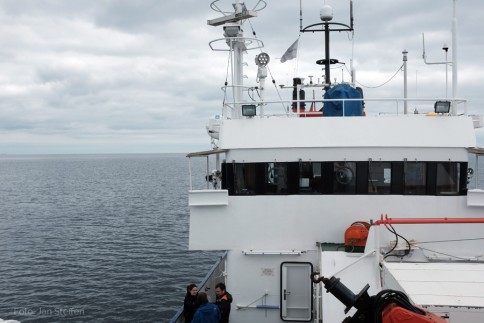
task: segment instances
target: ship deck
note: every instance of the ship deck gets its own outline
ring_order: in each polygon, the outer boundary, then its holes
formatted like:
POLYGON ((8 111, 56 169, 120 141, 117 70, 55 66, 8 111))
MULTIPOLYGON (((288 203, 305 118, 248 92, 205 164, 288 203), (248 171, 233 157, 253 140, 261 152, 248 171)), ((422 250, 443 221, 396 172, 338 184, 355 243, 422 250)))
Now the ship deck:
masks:
POLYGON ((484 263, 390 263, 388 262, 384 264, 384 274, 386 282, 390 284, 396 284, 399 286, 391 286, 392 288, 399 289, 405 292, 415 304, 426 307, 429 306, 464 308, 479 308, 484 309, 484 263))

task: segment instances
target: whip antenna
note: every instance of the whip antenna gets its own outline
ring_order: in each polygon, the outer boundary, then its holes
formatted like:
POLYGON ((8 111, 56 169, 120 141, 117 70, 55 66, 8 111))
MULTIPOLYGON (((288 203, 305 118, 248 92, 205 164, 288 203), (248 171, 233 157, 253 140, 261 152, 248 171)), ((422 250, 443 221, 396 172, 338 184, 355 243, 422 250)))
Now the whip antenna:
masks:
POLYGON ((354 1, 350 0, 350 27, 352 31, 353 29, 353 20, 354 22, 353 13, 353 2, 354 1))
POLYGON ((302 20, 303 22, 302 13, 302 0, 300 0, 300 31, 301 31, 303 27, 302 26, 302 20))

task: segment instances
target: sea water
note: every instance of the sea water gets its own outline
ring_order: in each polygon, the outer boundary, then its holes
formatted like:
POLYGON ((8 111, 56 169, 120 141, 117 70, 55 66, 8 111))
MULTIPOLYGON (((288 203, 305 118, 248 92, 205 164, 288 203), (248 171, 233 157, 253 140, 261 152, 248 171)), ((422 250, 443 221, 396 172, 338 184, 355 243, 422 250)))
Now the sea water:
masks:
MULTIPOLYGON (((188 159, 182 155, 92 155, 0 156, 0 319, 16 319, 22 322, 168 322, 182 304, 186 285, 200 282, 221 253, 216 251, 204 252, 188 251, 189 214, 187 205, 188 177, 188 159)), ((203 172, 204 162, 194 159, 192 163, 203 172)))
MULTIPOLYGON (((73 155, 51 156, 16 156, 0 155, 0 318, 31 322, 168 322, 182 304, 186 285, 200 282, 222 252, 188 251, 188 239, 189 219, 187 197, 189 179, 187 158, 182 155, 73 155)), ((191 165, 195 169, 193 179, 198 189, 205 178, 205 158, 194 158, 191 165)), ((479 183, 481 188, 483 171, 481 162, 479 183)))

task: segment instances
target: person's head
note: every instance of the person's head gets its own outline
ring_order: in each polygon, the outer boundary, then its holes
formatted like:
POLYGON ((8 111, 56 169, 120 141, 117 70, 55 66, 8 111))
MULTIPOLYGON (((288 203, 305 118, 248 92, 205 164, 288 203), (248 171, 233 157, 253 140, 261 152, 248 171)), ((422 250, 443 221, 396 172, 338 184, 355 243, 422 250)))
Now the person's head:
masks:
POLYGON ((195 284, 191 284, 187 286, 187 294, 191 295, 192 296, 196 296, 198 293, 198 289, 196 285, 195 284))
POLYGON ((200 305, 204 305, 204 304, 208 303, 208 298, 206 293, 202 292, 200 292, 199 294, 198 292, 197 300, 200 305))
POLYGON ((224 283, 218 283, 215 287, 215 292, 217 296, 223 296, 226 292, 226 287, 224 283))

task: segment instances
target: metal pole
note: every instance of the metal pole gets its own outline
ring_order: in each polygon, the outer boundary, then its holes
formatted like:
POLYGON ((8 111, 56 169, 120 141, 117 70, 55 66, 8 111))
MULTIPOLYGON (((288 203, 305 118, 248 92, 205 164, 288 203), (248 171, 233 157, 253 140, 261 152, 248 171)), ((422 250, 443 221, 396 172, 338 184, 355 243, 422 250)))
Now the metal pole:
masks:
MULTIPOLYGON (((241 27, 240 33, 233 43, 231 39, 231 46, 233 46, 234 58, 234 65, 235 63, 234 72, 235 86, 234 90, 235 92, 234 98, 235 102, 241 102, 243 98, 242 85, 243 87, 243 63, 245 47, 243 39, 242 23, 238 20, 237 25, 241 27)), ((234 104, 234 109, 235 115, 233 116, 236 120, 242 118, 241 104, 234 104)), ((242 4, 241 0, 236 0, 235 7, 235 13, 239 15, 242 11, 242 4)))
POLYGON ((193 188, 192 178, 191 165, 191 158, 189 158, 189 180, 190 190, 194 189, 193 188))
POLYGON ((407 56, 408 52, 409 51, 405 50, 401 53, 403 54, 403 59, 404 77, 404 114, 406 115, 408 112, 408 105, 407 96, 408 98, 407 91, 407 56))
POLYGON ((475 163, 475 189, 478 189, 478 185, 479 169, 479 163, 478 154, 476 154, 475 163))
POLYGON ((219 171, 223 171, 222 170, 220 163, 220 155, 218 154, 216 154, 215 169, 219 171))
POLYGON ((258 72, 260 88, 260 101, 262 102, 260 105, 260 116, 263 117, 264 115, 264 105, 263 103, 265 95, 265 82, 267 73, 267 69, 264 65, 264 67, 260 67, 258 68, 258 72))
POLYGON ((453 0, 453 13, 452 36, 452 90, 453 100, 452 107, 452 111, 451 115, 456 115, 456 111, 457 107, 456 108, 457 88, 457 51, 457 25, 456 8, 456 4, 457 0, 453 0))
POLYGON ((207 162, 206 169, 206 177, 207 189, 211 188, 209 186, 210 181, 209 183, 209 157, 207 154, 206 159, 206 164, 207 162))
POLYGON ((303 29, 302 24, 303 26, 302 20, 303 22, 302 13, 302 0, 300 0, 300 31, 303 29))
POLYGON ((446 88, 445 97, 448 98, 448 48, 446 44, 445 43, 443 49, 445 52, 445 59, 446 77, 446 88))
POLYGON ((328 88, 331 83, 330 76, 330 35, 329 24, 327 20, 325 23, 325 56, 326 60, 325 65, 325 78, 326 84, 328 88))
POLYGON ((297 90, 296 97, 297 100, 296 105, 297 106, 296 111, 299 117, 300 111, 301 113, 300 108, 300 104, 299 100, 301 99, 300 97, 300 93, 302 86, 301 84, 297 84, 296 87, 296 92, 297 90))
POLYGON ((480 223, 484 223, 484 218, 480 217, 472 218, 458 218, 460 217, 451 218, 445 217, 447 218, 387 218, 375 221, 372 225, 377 226, 388 224, 400 224, 404 225, 409 224, 461 224, 480 223))

